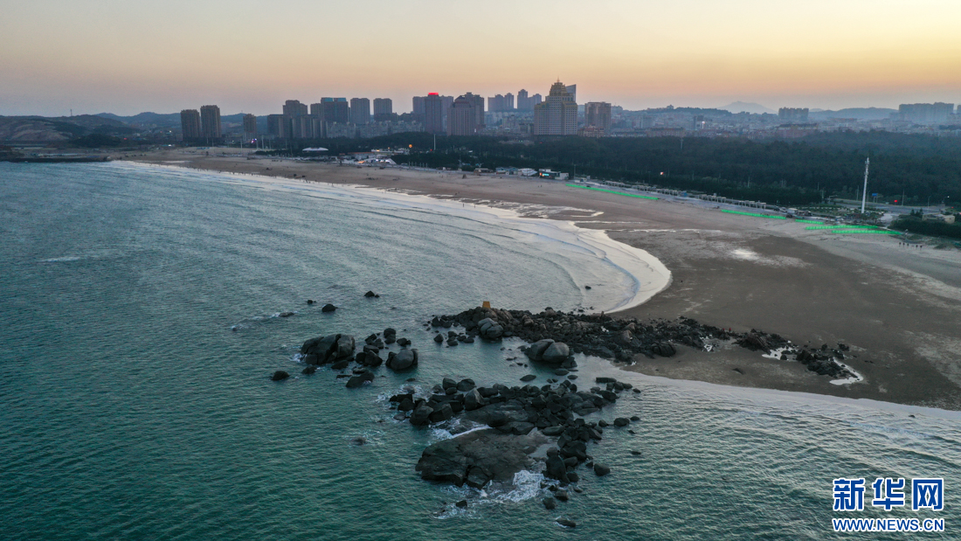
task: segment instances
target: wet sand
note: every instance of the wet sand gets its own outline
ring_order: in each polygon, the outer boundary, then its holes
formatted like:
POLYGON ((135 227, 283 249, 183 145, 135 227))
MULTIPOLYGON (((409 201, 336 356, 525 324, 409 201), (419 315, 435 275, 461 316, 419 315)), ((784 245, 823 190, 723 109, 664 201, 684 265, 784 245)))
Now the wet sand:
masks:
POLYGON ((781 335, 799 344, 836 346, 839 341, 849 346, 853 355, 844 362, 864 376, 864 382, 838 386, 797 363, 769 359, 737 347, 705 352, 680 347, 676 357, 650 359, 640 356, 626 369, 669 378, 697 380, 722 384, 806 392, 961 410, 961 255, 961 251, 900 246, 899 237, 875 235, 834 235, 824 230, 806 231, 807 224, 727 214, 704 205, 667 197, 654 201, 568 187, 564 183, 511 177, 324 164, 285 160, 221 157, 212 152, 176 149, 127 158, 136 161, 236 173, 247 173, 313 181, 351 184, 513 209, 527 215, 571 221, 584 228, 604 229, 612 239, 645 250, 661 260, 672 273, 672 284, 648 302, 619 314, 643 319, 688 316, 710 325, 744 331, 754 328, 781 335))

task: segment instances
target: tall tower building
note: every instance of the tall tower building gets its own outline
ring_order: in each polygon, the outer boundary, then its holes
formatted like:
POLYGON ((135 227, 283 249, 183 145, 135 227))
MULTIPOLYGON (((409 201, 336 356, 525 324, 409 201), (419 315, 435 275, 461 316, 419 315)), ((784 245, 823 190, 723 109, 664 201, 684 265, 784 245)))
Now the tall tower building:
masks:
POLYGON ((534 135, 577 135, 577 106, 576 102, 563 83, 557 81, 552 86, 546 100, 542 103, 535 105, 534 110, 534 135))
POLYGON ((429 93, 424 100, 424 123, 425 131, 429 133, 444 133, 444 104, 441 96, 436 93, 429 93))
MULTIPOLYGON (((481 96, 468 92, 463 97, 469 100, 473 103, 475 116, 476 130, 479 131, 483 130, 485 126, 485 99, 481 96)), ((452 101, 450 105, 454 105, 452 101)))
POLYGON ((182 140, 187 141, 200 139, 202 134, 200 113, 198 110, 190 109, 181 110, 182 136, 182 140))
POLYGON ((606 135, 610 132, 612 123, 611 104, 606 102, 588 102, 585 106, 585 127, 593 127, 603 131, 606 135))
POLYGON ((477 131, 475 101, 469 98, 464 94, 453 101, 448 113, 447 134, 454 136, 466 136, 475 135, 477 131))
POLYGON ((392 100, 389 98, 377 98, 373 100, 373 112, 375 121, 381 122, 382 121, 389 121, 393 115, 392 106, 392 100))
POLYGON ((356 125, 362 125, 369 124, 370 120, 370 100, 367 98, 352 98, 350 101, 350 122, 356 125))
POLYGON ((321 101, 323 112, 324 121, 327 123, 346 123, 350 122, 349 105, 346 98, 342 97, 322 97, 321 101))
POLYGON ((517 95, 517 112, 527 112, 533 110, 533 104, 530 103, 530 99, 526 90, 527 89, 521 89, 517 95))
POLYGON ((254 138, 257 134, 257 117, 252 114, 246 114, 243 118, 243 127, 245 135, 245 138, 254 138))
POLYGON ((202 133, 203 137, 212 140, 219 140, 222 136, 221 120, 219 107, 215 105, 206 105, 201 107, 200 112, 201 117, 202 133))

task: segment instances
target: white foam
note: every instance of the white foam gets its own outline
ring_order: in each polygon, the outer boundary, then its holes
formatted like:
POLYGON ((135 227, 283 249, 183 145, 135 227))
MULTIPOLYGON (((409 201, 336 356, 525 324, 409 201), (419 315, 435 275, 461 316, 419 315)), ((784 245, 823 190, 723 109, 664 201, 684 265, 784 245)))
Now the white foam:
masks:
POLYGON ((838 385, 845 385, 859 382, 864 381, 864 377, 854 370, 849 366, 845 364, 840 362, 835 359, 834 363, 838 365, 853 375, 851 377, 833 380, 830 381, 831 384, 838 385))

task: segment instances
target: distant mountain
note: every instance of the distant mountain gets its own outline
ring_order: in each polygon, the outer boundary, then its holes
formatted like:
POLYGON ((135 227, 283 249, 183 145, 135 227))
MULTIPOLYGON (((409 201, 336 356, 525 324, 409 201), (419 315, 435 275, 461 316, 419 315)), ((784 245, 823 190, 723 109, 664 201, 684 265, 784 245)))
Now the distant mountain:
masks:
POLYGON ((767 108, 762 105, 755 103, 749 103, 738 101, 725 106, 717 108, 719 109, 726 110, 735 113, 747 112, 753 114, 776 114, 776 111, 767 108))
POLYGON ((37 116, 15 117, 0 117, 0 141, 19 143, 34 142, 52 142, 63 141, 92 134, 109 135, 127 135, 137 131, 115 119, 101 117, 97 115, 79 115, 67 117, 41 117, 37 116))
POLYGON ((842 109, 837 111, 823 110, 816 111, 812 110, 809 114, 810 120, 825 120, 841 118, 864 120, 884 120, 889 118, 892 114, 896 114, 898 111, 894 109, 869 107, 871 108, 850 108, 842 109))
POLYGON ((152 112, 144 112, 131 116, 120 116, 110 113, 101 113, 95 116, 118 121, 128 125, 147 128, 171 128, 180 126, 180 113, 159 114, 152 112))

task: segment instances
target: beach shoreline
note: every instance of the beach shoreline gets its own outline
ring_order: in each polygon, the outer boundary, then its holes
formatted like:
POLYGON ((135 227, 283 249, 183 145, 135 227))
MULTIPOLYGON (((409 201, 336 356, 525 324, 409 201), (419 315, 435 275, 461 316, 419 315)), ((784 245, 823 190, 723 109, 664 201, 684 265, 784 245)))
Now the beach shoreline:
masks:
POLYGON ((127 158, 137 162, 230 173, 262 175, 286 179, 352 185, 514 210, 522 216, 567 221, 586 231, 594 230, 618 243, 647 252, 668 269, 671 281, 645 303, 617 311, 616 315, 644 319, 689 317, 706 324, 745 332, 753 328, 779 334, 801 345, 849 345, 854 356, 846 360, 865 380, 847 385, 832 385, 829 378, 809 371, 799 363, 773 360, 737 347, 707 352, 679 346, 675 357, 650 359, 638 355, 636 363, 623 369, 657 377, 865 399, 961 411, 961 333, 955 324, 961 311, 961 252, 902 247, 896 238, 831 234, 824 231, 811 231, 792 221, 755 219, 724 213, 682 200, 646 200, 567 187, 563 183, 521 178, 393 168, 340 165, 269 158, 250 159, 173 149, 127 158))

